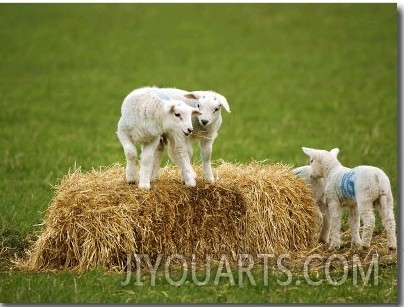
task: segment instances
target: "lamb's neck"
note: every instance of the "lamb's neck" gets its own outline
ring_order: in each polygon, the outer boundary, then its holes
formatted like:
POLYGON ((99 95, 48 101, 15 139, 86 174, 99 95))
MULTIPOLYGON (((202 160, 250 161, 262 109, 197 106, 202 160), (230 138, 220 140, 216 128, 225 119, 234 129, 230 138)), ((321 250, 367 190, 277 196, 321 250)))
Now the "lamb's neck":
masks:
POLYGON ((342 164, 337 160, 333 161, 330 161, 330 162, 325 169, 324 178, 328 178, 330 177, 342 167, 342 164))
POLYGON ((156 127, 157 129, 162 131, 163 132, 167 132, 167 131, 170 127, 167 126, 167 121, 165 117, 170 115, 165 114, 167 113, 162 112, 163 107, 160 108, 155 108, 153 111, 153 117, 154 119, 155 117, 157 126, 156 127))

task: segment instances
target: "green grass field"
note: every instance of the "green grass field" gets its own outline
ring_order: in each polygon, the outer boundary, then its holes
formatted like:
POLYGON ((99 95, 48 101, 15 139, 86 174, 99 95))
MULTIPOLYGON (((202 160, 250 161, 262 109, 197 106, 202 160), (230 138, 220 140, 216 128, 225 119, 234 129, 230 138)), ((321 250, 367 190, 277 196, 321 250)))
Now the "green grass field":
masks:
MULTIPOLYGON (((80 275, 72 273, 27 273, 11 271, 6 255, 8 250, 20 252, 27 246, 25 238, 37 230, 54 192, 52 188, 70 170, 80 165, 84 171, 124 161, 123 151, 115 133, 122 100, 132 89, 147 85, 169 86, 188 89, 212 89, 227 97, 232 114, 223 113, 224 122, 214 146, 213 159, 244 163, 254 160, 264 160, 298 166, 308 162, 300 146, 328 149, 340 147, 339 160, 348 167, 364 164, 378 166, 389 175, 395 199, 397 194, 397 4, 0 4, 0 239, 2 254, 0 265, 0 302, 307 302, 397 302, 397 264, 379 268, 379 285, 353 286, 351 274, 342 286, 277 285, 277 276, 270 275, 269 286, 230 286, 226 283, 197 287, 191 283, 176 288, 162 281, 154 287, 121 286, 122 274, 108 274, 100 268, 80 275)), ((194 163, 201 162, 196 151, 194 163)), ((376 232, 382 232, 379 219, 376 232)))

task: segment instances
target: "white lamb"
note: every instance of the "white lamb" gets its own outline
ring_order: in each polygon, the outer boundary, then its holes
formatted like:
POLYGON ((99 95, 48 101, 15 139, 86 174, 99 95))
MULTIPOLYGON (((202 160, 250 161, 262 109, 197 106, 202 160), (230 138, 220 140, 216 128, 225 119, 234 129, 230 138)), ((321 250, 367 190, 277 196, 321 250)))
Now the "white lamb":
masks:
POLYGON ((315 179, 311 177, 311 168, 310 164, 305 166, 298 167, 293 170, 294 173, 308 184, 311 189, 313 198, 316 206, 316 224, 321 225, 321 230, 318 239, 318 243, 328 243, 329 233, 329 216, 328 211, 325 200, 324 193, 324 179, 322 178, 315 179))
MULTIPOLYGON (((227 112, 231 112, 227 101, 225 97, 213 91, 193 91, 191 92, 179 89, 173 88, 144 87, 137 91, 144 92, 155 93, 161 97, 166 97, 172 99, 180 100, 193 107, 198 108, 201 114, 192 117, 193 132, 191 136, 186 139, 187 149, 190 160, 193 154, 191 140, 197 140, 201 149, 202 171, 205 180, 210 183, 214 183, 214 178, 211 166, 211 158, 213 142, 218 135, 218 131, 222 123, 221 110, 222 106, 227 112)), ((180 165, 181 161, 176 152, 172 138, 168 137, 168 153, 170 158, 176 165, 180 165)), ((159 146, 156 155, 155 168, 153 172, 153 177, 158 177, 158 169, 162 161, 164 146, 159 146)), ((196 178, 195 172, 194 177, 196 178)))
POLYGON ((310 157, 311 173, 311 178, 319 178, 323 177, 325 181, 325 196, 330 216, 330 250, 339 248, 341 243, 340 238, 341 218, 342 206, 348 206, 350 211, 349 220, 349 224, 352 235, 351 246, 356 246, 369 248, 375 224, 374 208, 377 208, 380 212, 383 224, 387 233, 388 247, 393 250, 397 249, 396 230, 393 207, 393 198, 391 190, 389 178, 381 169, 370 166, 359 166, 352 169, 342 166, 337 157, 339 149, 335 148, 330 151, 307 148, 303 147, 303 152, 310 157), (360 238, 359 230, 360 226, 360 219, 362 219, 363 227, 362 238, 360 238))
POLYGON ((138 187, 144 189, 150 189, 150 183, 154 167, 155 155, 156 149, 160 143, 161 135, 165 134, 169 136, 173 143, 184 179, 186 185, 192 187, 196 185, 194 174, 187 152, 186 139, 193 131, 192 124, 192 115, 199 115, 200 113, 198 109, 191 107, 181 101, 164 99, 156 95, 133 91, 124 100, 121 109, 121 117, 118 123, 117 135, 123 147, 126 158, 126 179, 128 183, 133 183, 139 179, 138 187), (142 149, 140 163, 140 177, 137 173, 136 162, 137 155, 136 144, 141 144, 142 149))

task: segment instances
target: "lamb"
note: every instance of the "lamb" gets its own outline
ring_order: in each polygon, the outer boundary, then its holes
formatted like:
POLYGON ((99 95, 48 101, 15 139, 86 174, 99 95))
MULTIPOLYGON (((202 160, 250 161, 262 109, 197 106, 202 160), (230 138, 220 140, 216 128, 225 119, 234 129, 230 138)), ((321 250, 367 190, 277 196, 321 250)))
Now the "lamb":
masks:
POLYGON ((354 247, 360 247, 369 248, 375 224, 374 208, 379 209, 381 216, 383 225, 386 229, 387 235, 388 246, 390 250, 396 250, 397 246, 396 231, 396 227, 393 208, 393 198, 391 190, 389 178, 381 169, 371 166, 358 166, 352 169, 342 166, 337 157, 339 150, 337 147, 329 151, 302 147, 303 152, 310 157, 311 173, 311 178, 324 178, 325 184, 325 189, 324 193, 329 211, 330 219, 330 241, 329 250, 338 249, 341 243, 340 236, 342 206, 348 206, 350 211, 349 224, 352 234, 351 245, 354 247), (360 238, 359 230, 360 226, 360 219, 362 219, 363 227, 362 238, 360 238))
POLYGON ((294 169, 293 172, 310 186, 312 193, 313 198, 316 206, 316 224, 321 226, 321 230, 318 239, 318 243, 328 243, 329 233, 329 216, 328 211, 325 200, 324 193, 324 179, 322 178, 315 179, 310 177, 311 171, 311 165, 304 165, 306 166, 301 166, 294 169))
POLYGON ((123 101, 121 109, 121 116, 118 123, 117 135, 123 147, 126 159, 126 179, 128 183, 133 183, 139 180, 138 188, 149 190, 154 167, 155 155, 156 150, 160 143, 162 134, 170 137, 177 156, 184 180, 187 186, 192 187, 196 185, 194 174, 187 152, 186 139, 193 131, 192 124, 192 115, 200 115, 199 110, 189 106, 182 101, 165 99, 166 97, 134 90, 123 101), (141 144, 140 173, 139 177, 137 173, 136 164, 137 153, 136 144, 141 144))
MULTIPOLYGON (((163 97, 180 100, 193 107, 198 108, 201 114, 192 117, 193 132, 191 136, 186 139, 187 149, 190 160, 194 152, 190 141, 194 140, 198 141, 201 150, 202 168, 202 174, 206 181, 210 183, 214 183, 214 178, 211 165, 211 157, 213 144, 215 139, 218 135, 218 131, 222 123, 221 110, 222 106, 229 114, 231 112, 227 101, 225 97, 213 91, 194 91, 190 92, 175 88, 144 87, 138 90, 142 92, 156 93, 163 97)), ((172 140, 168 137, 168 153, 170 158, 176 165, 180 165, 180 159, 177 154, 172 140)), ((163 155, 162 155, 164 148, 163 143, 160 144, 163 146, 159 146, 156 154, 155 169, 153 173, 153 177, 158 177, 158 168, 161 163, 163 155)), ((196 173, 192 174, 196 179, 196 173)))

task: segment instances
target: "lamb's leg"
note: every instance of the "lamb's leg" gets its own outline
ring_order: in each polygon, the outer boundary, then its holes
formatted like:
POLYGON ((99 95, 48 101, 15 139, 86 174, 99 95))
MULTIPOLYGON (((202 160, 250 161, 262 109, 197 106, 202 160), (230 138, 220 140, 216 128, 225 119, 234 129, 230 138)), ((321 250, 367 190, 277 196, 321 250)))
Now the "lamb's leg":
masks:
MULTIPOLYGON (((191 163, 193 155, 193 149, 192 145, 190 141, 187 141, 186 143, 188 155, 190 163, 191 163)), ((195 179, 197 176, 197 175, 193 168, 191 166, 192 175, 195 179)))
POLYGON ((328 203, 329 212, 330 216, 330 243, 329 250, 338 249, 340 248, 341 242, 340 237, 341 223, 342 213, 342 209, 338 201, 334 200, 333 200, 328 203))
POLYGON ((123 130, 118 128, 117 135, 123 147, 126 159, 126 181, 129 183, 134 183, 139 179, 137 170, 136 165, 137 152, 135 144, 132 141, 128 134, 123 130))
POLYGON ((363 223, 362 241, 363 247, 368 248, 370 247, 370 244, 372 237, 375 224, 375 218, 373 210, 373 202, 361 200, 357 199, 358 205, 359 209, 360 207, 361 212, 360 212, 363 223))
POLYGON ((357 248, 362 246, 362 241, 360 237, 359 229, 360 227, 360 217, 359 213, 358 208, 355 203, 355 206, 350 207, 350 212, 348 220, 350 229, 351 229, 351 246, 353 247, 357 247, 357 248))
POLYGON ((172 138, 168 138, 168 155, 170 159, 174 164, 178 166, 180 165, 179 160, 176 153, 174 140, 172 138))
POLYGON ((153 181, 157 179, 159 174, 159 172, 162 160, 163 160, 164 148, 165 142, 164 144, 164 139, 165 138, 161 137, 159 143, 157 147, 154 155, 155 157, 153 165, 153 169, 151 177, 151 181, 153 181))
POLYGON ((178 137, 177 139, 170 137, 169 144, 169 153, 170 157, 179 167, 181 171, 181 177, 186 186, 191 187, 196 186, 196 176, 194 171, 191 165, 188 150, 188 146, 187 142, 190 142, 183 138, 178 137), (170 150, 170 146, 172 147, 170 150))
MULTIPOLYGON (((169 137, 171 138, 168 138, 168 155, 170 159, 174 164, 180 168, 180 162, 175 149, 175 144, 173 138, 169 137)), ((185 178, 183 178, 183 175, 181 171, 181 181, 184 182, 185 182, 185 178)))
POLYGON ((213 142, 215 140, 211 139, 201 139, 199 143, 201 149, 202 167, 203 176, 207 182, 212 183, 214 182, 214 178, 211 166, 211 158, 213 142))
POLYGON ((396 226, 394 215, 393 204, 393 197, 390 195, 382 195, 380 198, 380 210, 382 221, 387 233, 387 237, 388 245, 389 249, 393 250, 397 249, 396 226))
POLYGON ((140 163, 140 178, 138 187, 142 189, 150 190, 150 182, 153 169, 153 164, 155 160, 155 159, 154 155, 158 145, 159 145, 160 137, 157 137, 155 140, 150 143, 142 145, 142 149, 140 163))
MULTIPOLYGON (((315 220, 315 225, 320 227, 321 225, 322 227, 323 221, 323 215, 318 206, 318 204, 315 208, 315 215, 314 222, 315 220)), ((320 243, 320 240, 319 241, 320 243)))
POLYGON ((186 142, 188 157, 189 155, 189 160, 191 160, 193 156, 193 148, 191 142, 186 142))
POLYGON ((325 200, 319 200, 317 204, 320 210, 322 217, 322 225, 320 234, 318 240, 319 243, 322 243, 327 244, 329 240, 330 225, 329 218, 329 214, 327 206, 325 202, 325 200))

